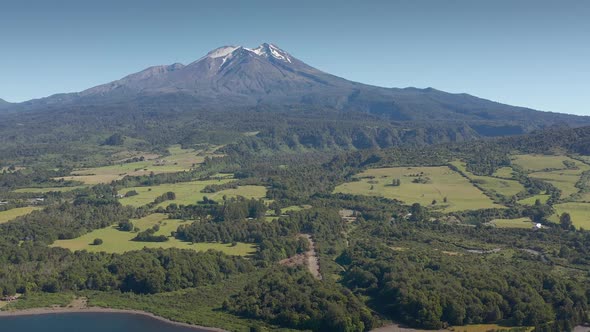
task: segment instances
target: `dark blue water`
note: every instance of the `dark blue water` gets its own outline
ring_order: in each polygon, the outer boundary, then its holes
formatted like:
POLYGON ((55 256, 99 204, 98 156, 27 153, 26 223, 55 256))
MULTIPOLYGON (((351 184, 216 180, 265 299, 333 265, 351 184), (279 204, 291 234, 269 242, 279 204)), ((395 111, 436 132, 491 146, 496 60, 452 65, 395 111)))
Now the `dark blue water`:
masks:
POLYGON ((161 321, 153 318, 140 315, 121 313, 64 313, 62 314, 49 314, 25 316, 4 317, 0 317, 0 331, 15 332, 126 332, 202 332, 207 330, 179 326, 161 321))

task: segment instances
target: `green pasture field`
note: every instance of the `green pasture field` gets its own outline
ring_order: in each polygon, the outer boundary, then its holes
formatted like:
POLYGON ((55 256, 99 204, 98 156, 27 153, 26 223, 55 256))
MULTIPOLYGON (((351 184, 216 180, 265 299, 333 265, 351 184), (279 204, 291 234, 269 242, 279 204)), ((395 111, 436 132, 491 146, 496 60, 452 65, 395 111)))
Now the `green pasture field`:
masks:
MULTIPOLYGON (((490 191, 493 191, 503 196, 510 197, 517 194, 525 189, 523 185, 517 181, 503 178, 499 178, 490 176, 479 176, 467 171, 465 163, 457 161, 450 163, 463 172, 466 176, 483 188, 490 191)), ((509 177, 511 177, 511 168, 510 170, 509 177)), ((507 173, 504 170, 503 173, 507 173)))
POLYGON ((128 175, 133 176, 147 175, 153 172, 154 174, 179 172, 189 170, 204 161, 205 157, 213 155, 216 148, 206 150, 183 149, 178 145, 173 145, 168 150, 170 155, 142 161, 126 163, 122 162, 113 165, 91 168, 82 169, 74 171, 71 176, 62 177, 65 180, 79 181, 88 184, 110 183, 111 181, 120 179, 128 175))
POLYGON ((497 169, 493 174, 492 173, 493 177, 497 177, 507 179, 513 179, 513 169, 510 167, 504 167, 497 169))
POLYGON ((309 205, 294 205, 292 206, 286 207, 281 209, 281 211, 282 213, 293 212, 299 211, 307 209, 309 209, 312 207, 309 205))
POLYGON ((448 212, 466 210, 472 210, 488 208, 502 208, 503 206, 493 203, 490 198, 485 195, 466 179, 446 166, 439 167, 400 167, 371 169, 361 173, 355 177, 360 180, 342 184, 336 187, 334 192, 339 193, 378 196, 400 200, 408 204, 417 202, 423 205, 442 209, 448 212), (419 178, 414 175, 423 173, 423 178, 429 178, 428 183, 413 183, 412 180, 419 178), (402 182, 400 186, 391 186, 393 179, 398 179, 402 182), (430 205, 434 199, 438 203, 434 206, 430 205), (448 203, 442 202, 446 196, 448 203))
POLYGON ((561 214, 566 212, 570 214, 573 223, 575 227, 579 228, 590 229, 590 203, 570 202, 565 203, 557 204, 553 206, 555 210, 556 214, 552 216, 551 220, 555 222, 559 222, 559 217, 561 214))
MULTIPOLYGON (((143 249, 144 247, 153 248, 171 248, 188 249, 198 251, 205 251, 211 249, 218 250, 230 255, 240 255, 244 256, 255 252, 255 246, 251 244, 239 243, 235 247, 230 244, 214 243, 196 243, 192 244, 170 237, 167 242, 145 242, 131 241, 138 233, 121 231, 114 225, 109 227, 93 231, 75 239, 63 240, 57 240, 51 246, 69 249, 73 251, 80 250, 86 250, 92 252, 124 253, 124 252, 143 249), (104 240, 102 245, 92 245, 93 240, 97 238, 104 240)), ((172 231, 176 231, 179 225, 191 222, 178 220, 168 219, 165 214, 152 214, 143 218, 130 220, 132 223, 141 230, 145 230, 159 223, 160 229, 155 235, 163 235, 170 236, 172 231)))
POLYGON ((576 184, 580 179, 581 174, 590 168, 586 165, 579 164, 581 168, 577 169, 559 170, 547 172, 538 172, 532 173, 527 176, 534 178, 545 181, 550 183, 562 191, 561 198, 567 198, 573 194, 578 193, 580 189, 576 187, 576 184))
POLYGON ((512 157, 512 163, 521 166, 524 170, 533 172, 538 171, 542 171, 546 169, 567 169, 563 162, 564 161, 568 161, 575 162, 577 166, 582 165, 582 162, 572 159, 566 156, 558 155, 548 155, 528 154, 523 155, 516 155, 512 157))
POLYGON ((157 197, 168 192, 174 192, 176 195, 176 200, 164 202, 166 206, 171 203, 174 202, 178 204, 195 204, 205 196, 212 197, 218 193, 200 193, 206 186, 216 184, 223 184, 232 181, 231 179, 221 179, 219 180, 209 180, 185 182, 145 187, 132 187, 123 189, 119 193, 124 195, 131 191, 136 191, 138 195, 123 198, 119 200, 123 205, 142 206, 154 201, 157 197))
POLYGON ((575 201, 581 202, 585 202, 590 203, 590 192, 583 192, 585 193, 581 193, 579 198, 575 201))
POLYGON ((16 208, 0 212, 0 224, 10 221, 18 217, 26 215, 32 212, 33 211, 41 209, 41 207, 22 207, 20 208, 16 208))
POLYGON ((203 193, 200 191, 208 185, 215 184, 222 184, 232 181, 232 179, 222 179, 185 182, 172 184, 164 184, 156 186, 146 187, 138 187, 126 188, 120 192, 124 195, 130 191, 135 190, 139 195, 123 198, 119 201, 125 205, 131 205, 136 207, 144 205, 154 201, 159 196, 167 192, 174 192, 176 195, 176 199, 163 202, 157 206, 165 207, 172 203, 187 205, 194 204, 202 200, 204 196, 217 201, 221 201, 224 195, 228 198, 240 196, 248 198, 264 198, 266 195, 266 188, 262 186, 246 185, 248 186, 241 186, 235 189, 228 189, 213 193, 203 193))
POLYGON ((573 159, 567 156, 559 155, 546 155, 528 154, 526 155, 514 155, 512 161, 513 163, 520 166, 527 171, 530 172, 529 177, 545 181, 553 185, 562 191, 561 199, 566 198, 580 191, 575 185, 580 179, 581 174, 586 171, 590 170, 590 166, 581 161, 573 159), (568 169, 564 163, 565 160, 575 164, 575 167, 568 169))
POLYGON ((526 217, 522 218, 510 219, 495 219, 490 222, 492 224, 499 228, 522 228, 529 229, 533 227, 533 224, 530 218, 526 217))
POLYGON ((544 204, 545 204, 550 197, 550 195, 544 194, 541 194, 523 199, 518 201, 519 204, 526 205, 534 205, 537 199, 539 199, 543 205, 544 204))

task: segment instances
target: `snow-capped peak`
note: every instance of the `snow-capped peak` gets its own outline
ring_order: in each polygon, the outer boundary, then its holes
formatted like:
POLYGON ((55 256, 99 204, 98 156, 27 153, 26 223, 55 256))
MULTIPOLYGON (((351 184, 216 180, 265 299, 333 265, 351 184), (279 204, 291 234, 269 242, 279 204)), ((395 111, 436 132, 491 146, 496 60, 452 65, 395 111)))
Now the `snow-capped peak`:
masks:
POLYGON ((241 46, 224 46, 219 48, 218 48, 211 51, 205 57, 214 58, 224 57, 230 54, 240 47, 241 46))
POLYGON ((277 45, 264 43, 258 47, 254 49, 245 49, 252 52, 260 56, 271 56, 277 59, 287 62, 291 63, 292 61, 290 57, 287 53, 276 46, 277 45))
POLYGON ((258 47, 253 49, 247 48, 240 46, 224 46, 213 50, 208 53, 203 57, 196 61, 197 62, 208 58, 211 59, 222 59, 221 66, 226 63, 226 61, 230 59, 236 55, 238 50, 244 50, 254 55, 268 58, 271 57, 285 62, 292 63, 292 60, 289 54, 273 44, 263 43, 258 47))

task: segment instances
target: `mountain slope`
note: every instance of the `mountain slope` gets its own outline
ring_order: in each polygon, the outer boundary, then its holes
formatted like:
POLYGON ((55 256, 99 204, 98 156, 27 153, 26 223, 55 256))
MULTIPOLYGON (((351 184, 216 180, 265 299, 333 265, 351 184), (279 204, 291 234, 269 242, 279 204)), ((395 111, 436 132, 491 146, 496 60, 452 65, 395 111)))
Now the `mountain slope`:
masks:
POLYGON ((464 94, 452 94, 430 88, 425 89, 407 88, 403 89, 377 87, 354 82, 323 72, 308 65, 273 44, 265 43, 254 49, 238 46, 226 46, 213 50, 203 57, 187 65, 178 64, 151 67, 113 82, 88 89, 78 93, 61 94, 20 104, 20 109, 41 109, 48 106, 95 105, 118 103, 130 103, 149 104, 164 101, 168 107, 204 107, 212 110, 222 108, 254 108, 263 107, 282 110, 292 108, 315 109, 319 108, 376 114, 395 121, 428 121, 437 120, 476 123, 499 122, 503 124, 522 127, 521 132, 559 123, 576 126, 590 124, 590 118, 547 112, 541 112, 526 108, 506 105, 464 94))
POLYGON ((0 98, 0 109, 8 107, 13 104, 11 103, 10 103, 0 98))

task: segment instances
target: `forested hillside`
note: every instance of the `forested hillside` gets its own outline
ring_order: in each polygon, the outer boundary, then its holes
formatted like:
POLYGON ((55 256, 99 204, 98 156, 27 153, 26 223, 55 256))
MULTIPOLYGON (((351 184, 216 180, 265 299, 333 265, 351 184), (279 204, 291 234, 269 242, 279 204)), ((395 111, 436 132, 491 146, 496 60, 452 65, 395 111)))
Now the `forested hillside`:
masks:
MULTIPOLYGON (((275 118, 276 123, 257 131, 251 118, 236 118, 245 132, 215 135, 218 145, 196 143, 214 138, 197 136, 183 141, 183 147, 143 141, 127 133, 95 136, 95 143, 81 142, 75 149, 94 145, 92 156, 65 149, 71 158, 55 158, 56 147, 31 145, 31 149, 3 160, 0 182, 0 219, 1 266, 0 289, 4 295, 22 294, 21 298, 6 308, 43 306, 57 298, 84 297, 100 306, 107 297, 111 306, 146 310, 168 317, 176 317, 199 302, 200 310, 186 320, 196 324, 207 323, 233 330, 288 328, 293 329, 348 331, 369 330, 390 320, 419 328, 439 329, 475 324, 499 324, 507 329, 523 327, 539 330, 567 330, 587 321, 590 285, 588 281, 590 244, 583 211, 588 205, 590 162, 588 155, 590 128, 555 128, 523 136, 462 142, 457 139, 429 138, 429 129, 358 129, 358 119, 347 122, 335 115, 323 121, 275 118), (199 294, 210 294, 206 299, 195 299, 199 294), (164 309, 173 302, 174 312, 164 309)), ((153 130, 153 140, 170 143, 165 130, 153 130)), ((466 140, 470 129, 463 127, 466 140)))

